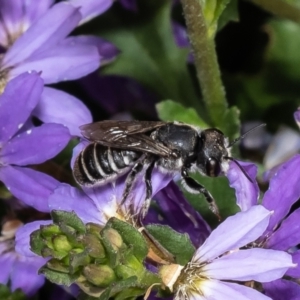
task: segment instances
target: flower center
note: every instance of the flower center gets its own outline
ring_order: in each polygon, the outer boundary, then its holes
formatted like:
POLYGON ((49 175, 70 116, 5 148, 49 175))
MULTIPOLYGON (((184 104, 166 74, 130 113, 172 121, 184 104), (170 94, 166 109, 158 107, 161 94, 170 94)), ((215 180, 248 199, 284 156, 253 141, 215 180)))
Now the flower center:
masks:
MULTIPOLYGON (((8 69, 2 69, 4 70, 0 70, 0 95, 2 94, 6 86, 8 79, 8 69)), ((1 67, 1 56, 0 58, 0 69, 1 67)))

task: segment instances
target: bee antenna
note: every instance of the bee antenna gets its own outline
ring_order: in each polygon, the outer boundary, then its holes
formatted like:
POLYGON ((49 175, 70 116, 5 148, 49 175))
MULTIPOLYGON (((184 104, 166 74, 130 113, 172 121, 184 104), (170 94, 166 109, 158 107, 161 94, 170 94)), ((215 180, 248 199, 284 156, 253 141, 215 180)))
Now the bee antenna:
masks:
POLYGON ((258 128, 265 126, 267 125, 264 123, 259 125, 258 125, 252 128, 245 133, 239 137, 230 142, 228 146, 226 147, 228 148, 232 147, 235 143, 242 139, 251 132, 257 129, 258 128))
POLYGON ((254 183, 252 179, 251 177, 250 179, 250 177, 244 169, 238 162, 238 161, 231 157, 226 156, 226 157, 223 158, 233 161, 239 168, 248 180, 252 183, 254 183))

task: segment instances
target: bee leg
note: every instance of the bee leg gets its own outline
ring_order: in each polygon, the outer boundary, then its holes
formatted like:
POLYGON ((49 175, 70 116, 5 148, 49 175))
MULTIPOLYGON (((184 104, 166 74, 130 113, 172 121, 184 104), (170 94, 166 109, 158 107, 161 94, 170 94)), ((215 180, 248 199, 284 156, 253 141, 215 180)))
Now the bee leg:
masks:
POLYGON ((122 206, 125 202, 132 188, 136 177, 138 173, 140 173, 143 169, 143 165, 141 162, 137 162, 133 167, 130 172, 126 179, 125 186, 123 193, 121 203, 120 201, 120 206, 122 206))
POLYGON ((217 216, 219 220, 221 220, 218 207, 212 195, 207 191, 205 187, 200 184, 192 178, 189 176, 188 172, 184 167, 181 171, 181 174, 186 185, 187 190, 191 192, 192 193, 202 193, 205 197, 209 205, 209 209, 217 216))
POLYGON ((146 197, 142 207, 140 217, 143 219, 146 215, 148 211, 150 204, 152 196, 152 184, 151 177, 153 169, 155 164, 155 160, 153 160, 149 165, 146 170, 145 173, 144 178, 146 186, 146 197))

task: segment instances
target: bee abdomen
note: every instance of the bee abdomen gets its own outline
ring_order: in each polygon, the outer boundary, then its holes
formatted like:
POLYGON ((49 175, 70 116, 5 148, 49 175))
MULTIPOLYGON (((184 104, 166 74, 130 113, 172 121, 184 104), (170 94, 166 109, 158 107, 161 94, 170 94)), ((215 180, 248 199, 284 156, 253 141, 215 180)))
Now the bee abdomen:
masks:
POLYGON ((141 155, 140 153, 134 151, 130 151, 117 149, 112 149, 108 147, 103 146, 99 144, 95 143, 89 145, 80 153, 76 159, 73 172, 76 180, 80 185, 87 186, 102 185, 100 184, 106 183, 115 179, 122 174, 124 174, 129 168, 141 155))

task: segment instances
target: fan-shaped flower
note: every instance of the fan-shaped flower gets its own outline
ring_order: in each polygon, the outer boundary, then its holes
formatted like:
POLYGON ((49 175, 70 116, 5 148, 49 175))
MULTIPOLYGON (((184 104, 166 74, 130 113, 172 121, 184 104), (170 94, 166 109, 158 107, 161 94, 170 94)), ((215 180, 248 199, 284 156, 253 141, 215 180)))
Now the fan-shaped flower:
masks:
MULTIPOLYGON (((233 216, 228 218, 212 232, 203 245, 198 248, 191 261, 184 267, 178 265, 178 277, 174 285, 165 283, 170 289, 175 291, 176 295, 175 299, 206 299, 239 300, 270 299, 257 291, 244 285, 235 283, 235 281, 242 282, 254 280, 260 282, 268 282, 282 277, 287 269, 294 266, 291 256, 285 252, 265 249, 255 248, 242 250, 240 248, 255 240, 260 237, 267 227, 271 212, 260 206, 254 206, 247 211, 238 213, 233 216)), ((167 267, 163 267, 164 273, 166 272, 167 267)))
POLYGON ((0 97, 0 179, 10 191, 14 195, 30 206, 36 200, 38 204, 36 208, 41 211, 45 211, 47 206, 47 198, 53 190, 58 184, 56 180, 47 175, 25 167, 26 165, 39 164, 57 155, 67 144, 71 137, 69 131, 65 126, 58 124, 45 124, 38 127, 32 127, 31 122, 29 128, 27 123, 41 96, 43 89, 43 81, 37 73, 34 72, 30 74, 26 73, 22 74, 11 80, 7 85, 3 93, 0 97))
MULTIPOLYGON (((54 1, 39 1, 38 5, 35 1, 13 1, 1 0, 0 5, 0 45, 4 51, 0 64, 0 92, 4 89, 5 85, 13 78, 26 71, 35 71, 40 72, 45 84, 49 84, 67 80, 74 80, 86 75, 97 69, 100 65, 102 45, 108 43, 99 38, 86 36, 66 37, 80 22, 102 12, 111 5, 112 0, 98 1, 69 1, 52 5, 54 1)), ((82 102, 72 96, 52 88, 45 87, 41 96, 41 100, 34 112, 35 116, 46 122, 62 123, 68 127, 73 135, 79 135, 78 124, 91 123, 91 114, 82 102)), ((111 52, 116 54, 115 48, 111 47, 111 52)))

